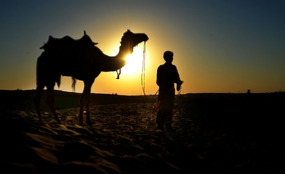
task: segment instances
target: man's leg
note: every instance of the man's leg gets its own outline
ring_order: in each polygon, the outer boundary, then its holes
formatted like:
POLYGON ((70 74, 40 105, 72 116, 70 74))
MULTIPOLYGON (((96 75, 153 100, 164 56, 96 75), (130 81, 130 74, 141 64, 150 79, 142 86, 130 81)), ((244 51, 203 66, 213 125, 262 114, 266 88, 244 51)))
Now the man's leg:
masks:
POLYGON ((157 113, 156 122, 158 126, 158 130, 159 129, 163 130, 163 111, 158 111, 157 113))
POLYGON ((172 130, 171 124, 172 122, 173 112, 171 111, 167 111, 165 114, 165 118, 166 116, 165 120, 165 124, 167 128, 167 130, 172 130))

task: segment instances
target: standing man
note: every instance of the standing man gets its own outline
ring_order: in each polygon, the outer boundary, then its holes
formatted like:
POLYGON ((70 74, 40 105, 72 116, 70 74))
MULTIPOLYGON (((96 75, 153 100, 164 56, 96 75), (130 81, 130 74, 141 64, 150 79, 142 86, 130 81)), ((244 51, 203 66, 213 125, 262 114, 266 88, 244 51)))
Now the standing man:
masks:
POLYGON ((173 52, 169 51, 165 51, 163 57, 165 61, 165 63, 164 64, 159 66, 157 70, 157 80, 156 82, 159 87, 158 103, 159 105, 157 115, 156 122, 158 126, 158 129, 164 130, 164 125, 166 126, 167 130, 172 130, 171 125, 173 112, 174 104, 175 92, 175 88, 174 83, 176 83, 176 90, 179 91, 183 82, 180 78, 179 75, 178 71, 175 65, 172 64, 173 58, 173 52))

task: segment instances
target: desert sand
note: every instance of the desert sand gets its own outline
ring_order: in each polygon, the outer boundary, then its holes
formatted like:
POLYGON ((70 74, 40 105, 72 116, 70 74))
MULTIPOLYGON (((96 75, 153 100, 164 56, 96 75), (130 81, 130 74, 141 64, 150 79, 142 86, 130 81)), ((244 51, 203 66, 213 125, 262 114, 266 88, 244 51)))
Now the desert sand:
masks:
POLYGON ((155 121, 156 114, 151 112, 157 96, 129 96, 92 94, 91 103, 91 113, 92 127, 78 125, 78 106, 80 94, 70 93, 57 91, 55 104, 62 124, 58 125, 42 101, 43 121, 38 121, 33 105, 34 91, 11 91, 1 90, 0 133, 1 140, 0 149, 1 158, 0 162, 1 173, 26 172, 30 173, 75 172, 85 173, 89 172, 98 173, 241 173, 279 173, 283 166, 284 156, 282 144, 284 135, 283 125, 281 121, 284 116, 284 107, 285 97, 284 93, 253 94, 188 94, 176 96, 173 125, 173 131, 161 131, 157 129, 155 121))

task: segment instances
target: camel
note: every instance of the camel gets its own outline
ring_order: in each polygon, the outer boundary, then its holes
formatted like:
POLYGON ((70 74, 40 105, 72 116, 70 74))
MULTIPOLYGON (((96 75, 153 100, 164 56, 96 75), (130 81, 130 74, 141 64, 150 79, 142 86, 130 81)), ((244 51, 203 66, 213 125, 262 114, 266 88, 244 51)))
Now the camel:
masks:
POLYGON ((84 88, 80 100, 79 120, 79 124, 83 126, 83 110, 85 105, 86 115, 86 125, 92 126, 89 109, 90 101, 90 91, 96 77, 102 72, 117 71, 118 75, 117 78, 119 78, 120 69, 126 64, 125 58, 127 54, 131 54, 135 46, 144 41, 145 43, 148 39, 148 36, 143 33, 134 33, 129 30, 127 30, 121 39, 121 43, 118 54, 115 56, 107 56, 102 52, 85 32, 82 38, 75 40, 68 36, 59 39, 49 36, 48 42, 43 45, 40 49, 44 50, 38 58, 36 68, 36 84, 35 107, 39 119, 41 122, 40 102, 42 93, 45 87, 47 88, 47 96, 46 103, 55 119, 60 124, 61 124, 54 107, 54 87, 56 83, 59 88, 60 84, 61 76, 69 76, 73 78, 72 86, 74 90, 76 80, 81 80, 84 84, 84 88))

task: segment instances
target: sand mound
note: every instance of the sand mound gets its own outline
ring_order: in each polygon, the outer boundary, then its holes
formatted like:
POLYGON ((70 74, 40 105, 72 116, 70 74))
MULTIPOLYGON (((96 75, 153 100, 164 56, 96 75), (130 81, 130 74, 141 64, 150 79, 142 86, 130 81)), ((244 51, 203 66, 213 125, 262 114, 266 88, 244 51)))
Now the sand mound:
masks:
POLYGON ((256 117, 248 120, 247 124, 237 118, 245 119, 242 117, 236 117, 233 111, 229 112, 231 119, 226 116, 227 111, 223 111, 211 101, 216 107, 212 108, 200 97, 194 97, 185 96, 177 99, 174 112, 173 131, 165 132, 157 130, 155 122, 155 115, 152 111, 153 103, 135 103, 96 105, 91 105, 91 119, 94 127, 76 125, 79 121, 77 116, 79 108, 70 108, 57 110, 63 125, 58 125, 49 112, 45 112, 42 122, 38 121, 35 113, 29 110, 1 110, 1 146, 0 150, 2 171, 35 173, 68 172, 125 173, 211 173, 257 173, 266 171, 270 173, 276 171, 281 163, 278 159, 280 152, 280 137, 279 130, 270 125, 274 122, 260 122, 256 125, 252 125, 256 117), (263 129, 265 124, 267 128, 263 129))

